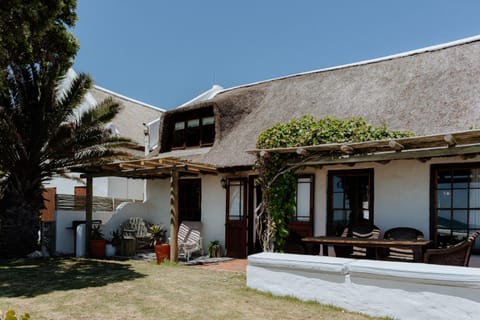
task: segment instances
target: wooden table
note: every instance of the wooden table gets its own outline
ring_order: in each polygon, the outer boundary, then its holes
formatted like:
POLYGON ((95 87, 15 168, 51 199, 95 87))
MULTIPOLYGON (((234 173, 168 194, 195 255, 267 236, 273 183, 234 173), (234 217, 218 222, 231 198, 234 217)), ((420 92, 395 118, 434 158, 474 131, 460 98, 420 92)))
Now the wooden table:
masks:
MULTIPOLYGON (((306 237, 301 240, 307 244, 314 244, 323 245, 323 255, 328 256, 328 245, 353 246, 379 248, 387 248, 391 247, 406 248, 412 249, 414 256, 414 262, 423 262, 423 254, 427 246, 433 242, 430 240, 400 240, 378 239, 370 239, 346 237, 318 236, 314 237, 306 237)), ((377 259, 380 259, 379 250, 375 250, 377 259)))

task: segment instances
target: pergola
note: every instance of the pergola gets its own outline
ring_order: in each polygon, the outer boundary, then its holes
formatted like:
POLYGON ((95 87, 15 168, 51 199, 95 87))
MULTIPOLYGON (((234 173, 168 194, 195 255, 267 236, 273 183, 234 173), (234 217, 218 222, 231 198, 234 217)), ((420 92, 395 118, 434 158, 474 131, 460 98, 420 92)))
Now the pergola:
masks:
POLYGON ((92 226, 93 198, 93 178, 98 177, 108 177, 112 176, 139 179, 165 179, 170 178, 170 228, 171 242, 170 255, 172 260, 177 261, 178 257, 178 243, 177 238, 179 222, 178 199, 178 180, 180 176, 195 176, 201 174, 217 174, 218 170, 214 166, 170 158, 158 158, 113 162, 102 164, 79 167, 72 169, 72 171, 82 173, 81 178, 86 178, 86 227, 87 231, 86 238, 86 247, 88 247, 90 232, 92 226))
POLYGON ((265 158, 274 153, 295 155, 288 165, 295 166, 316 166, 341 164, 352 165, 363 162, 375 162, 386 164, 392 160, 411 159, 417 159, 424 162, 436 157, 462 156, 466 159, 480 154, 480 130, 465 131, 443 134, 394 139, 379 140, 375 141, 334 143, 318 145, 265 149, 253 149, 248 152, 265 158))

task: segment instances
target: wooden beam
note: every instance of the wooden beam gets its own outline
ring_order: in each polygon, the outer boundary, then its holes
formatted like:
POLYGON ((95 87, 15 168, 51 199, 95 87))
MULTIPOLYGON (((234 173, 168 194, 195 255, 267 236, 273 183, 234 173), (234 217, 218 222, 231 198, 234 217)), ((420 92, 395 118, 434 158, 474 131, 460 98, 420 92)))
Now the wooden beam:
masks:
POLYGON ((354 152, 354 148, 348 145, 344 144, 340 146, 340 149, 343 153, 348 154, 352 154, 354 152))
POLYGON ((455 138, 452 134, 448 134, 444 136, 444 139, 446 143, 447 143, 449 147, 452 147, 456 145, 457 143, 457 142, 455 138))
POLYGON ((342 164, 367 162, 374 162, 386 160, 417 159, 439 157, 444 157, 470 155, 474 156, 480 154, 480 144, 472 146, 457 146, 453 148, 449 148, 427 149, 398 152, 392 152, 377 154, 352 156, 352 157, 347 156, 334 158, 330 156, 321 156, 301 163, 306 166, 323 165, 342 164))
POLYGON ((179 175, 178 170, 172 169, 171 173, 170 186, 170 260, 174 262, 178 262, 178 236, 179 222, 178 199, 178 181, 179 175))
POLYGON ((375 162, 379 163, 381 163, 379 164, 385 165, 391 162, 391 160, 382 160, 378 161, 375 162))
MULTIPOLYGON (((86 182, 86 190, 85 213, 85 218, 86 224, 85 233, 86 231, 85 240, 85 252, 87 257, 90 256, 89 243, 92 226, 93 204, 93 181, 92 177, 87 177, 86 182)), ((76 230, 74 230, 74 234, 76 235, 76 230)))
POLYGON ((304 148, 297 148, 296 151, 297 154, 303 156, 308 156, 310 153, 304 148))
POLYGON ((391 148, 393 150, 398 151, 402 151, 404 148, 404 146, 396 141, 394 140, 390 140, 388 143, 389 148, 391 148))

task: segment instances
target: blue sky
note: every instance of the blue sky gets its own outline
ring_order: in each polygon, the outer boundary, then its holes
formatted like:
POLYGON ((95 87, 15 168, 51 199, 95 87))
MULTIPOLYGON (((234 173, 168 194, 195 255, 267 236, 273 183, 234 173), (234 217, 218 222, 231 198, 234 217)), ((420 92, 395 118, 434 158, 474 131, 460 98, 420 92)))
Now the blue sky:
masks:
POLYGON ((74 64, 75 70, 91 74, 98 85, 126 96, 166 109, 173 108, 218 84, 226 88, 287 75, 371 59, 456 40, 480 34, 480 1, 474 0, 322 0, 240 0, 236 1, 220 0, 141 0, 77 0, 77 12, 79 19, 73 31, 81 44, 74 64))

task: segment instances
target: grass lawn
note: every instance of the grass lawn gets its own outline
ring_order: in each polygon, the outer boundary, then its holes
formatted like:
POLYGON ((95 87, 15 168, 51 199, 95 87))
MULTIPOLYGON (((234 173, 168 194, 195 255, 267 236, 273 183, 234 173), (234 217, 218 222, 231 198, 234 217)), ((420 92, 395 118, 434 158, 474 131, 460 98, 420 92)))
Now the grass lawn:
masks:
POLYGON ((372 319, 362 315, 346 312, 341 309, 323 306, 313 302, 306 303, 290 298, 278 298, 245 288, 245 275, 228 272, 206 270, 198 268, 173 265, 157 265, 153 263, 132 260, 128 261, 94 260, 69 258, 64 259, 30 260, 0 260, 0 310, 14 309, 19 314, 30 313, 32 320, 49 319, 225 319, 372 319))

